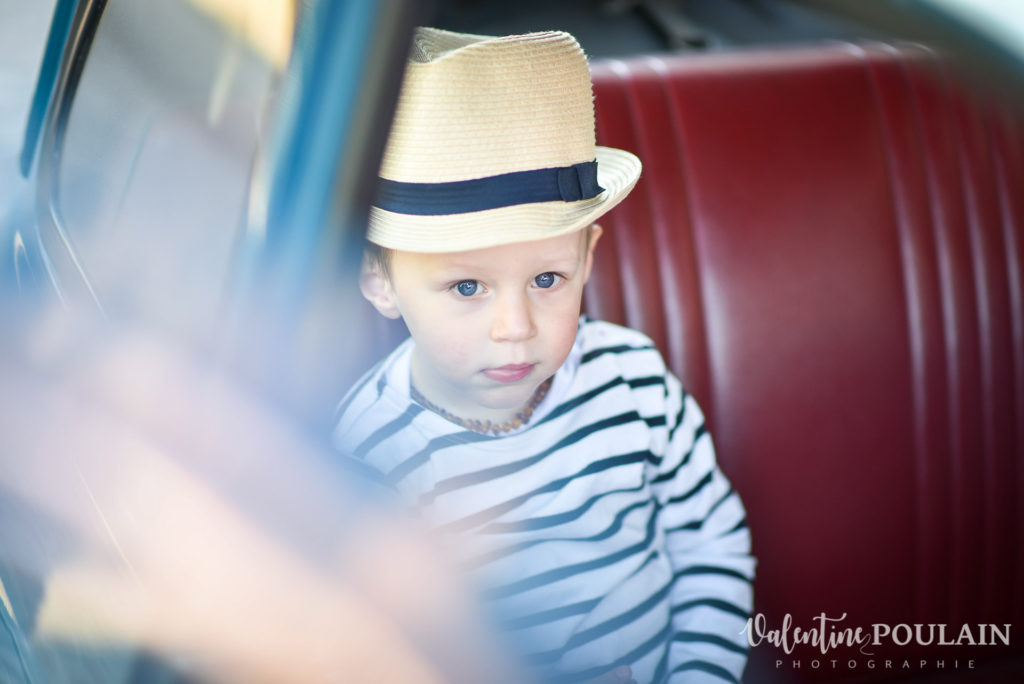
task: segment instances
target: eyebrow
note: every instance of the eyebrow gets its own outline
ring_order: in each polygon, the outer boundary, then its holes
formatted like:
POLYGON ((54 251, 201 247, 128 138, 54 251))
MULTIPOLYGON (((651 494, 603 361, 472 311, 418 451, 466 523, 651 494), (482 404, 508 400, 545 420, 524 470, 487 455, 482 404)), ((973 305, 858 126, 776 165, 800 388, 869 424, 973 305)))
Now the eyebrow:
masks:
MULTIPOLYGON (((466 278, 470 279, 480 272, 483 267, 470 263, 455 263, 438 266, 431 275, 442 280, 466 278)), ((574 269, 580 264, 580 260, 568 257, 562 257, 542 260, 537 264, 536 273, 538 274, 553 271, 569 271, 574 269)))

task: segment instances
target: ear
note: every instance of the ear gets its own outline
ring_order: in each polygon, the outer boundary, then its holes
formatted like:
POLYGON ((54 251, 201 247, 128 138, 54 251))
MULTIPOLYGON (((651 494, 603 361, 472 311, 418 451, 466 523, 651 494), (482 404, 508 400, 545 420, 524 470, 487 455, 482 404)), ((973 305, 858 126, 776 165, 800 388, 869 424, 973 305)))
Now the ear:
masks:
POLYGON ((397 305, 397 299, 388 276, 381 272, 380 266, 364 255, 359 281, 360 292, 383 316, 396 320, 401 315, 397 305))
POLYGON ((587 228, 590 232, 587 238, 587 252, 585 256, 584 273, 584 284, 588 281, 592 270, 594 250, 595 250, 597 243, 603 232, 602 228, 598 224, 594 224, 587 228))

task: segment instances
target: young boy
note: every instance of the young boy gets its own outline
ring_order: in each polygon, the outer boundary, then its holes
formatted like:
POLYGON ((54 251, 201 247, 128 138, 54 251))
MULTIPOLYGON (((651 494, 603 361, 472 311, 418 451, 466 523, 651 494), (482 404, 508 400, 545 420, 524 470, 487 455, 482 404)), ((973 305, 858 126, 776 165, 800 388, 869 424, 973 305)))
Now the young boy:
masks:
POLYGON ((628 672, 638 681, 738 681, 747 658, 742 631, 750 611, 753 567, 743 506, 719 470, 699 407, 682 389, 649 339, 636 331, 580 317, 581 296, 602 230, 593 222, 625 197, 640 175, 640 162, 629 152, 595 146, 592 92, 586 58, 571 35, 554 32, 494 38, 418 29, 380 174, 383 188, 372 212, 360 290, 382 315, 403 319, 412 336, 351 389, 341 405, 335 443, 406 497, 438 529, 468 540, 468 562, 485 598, 546 680, 586 681, 628 672))

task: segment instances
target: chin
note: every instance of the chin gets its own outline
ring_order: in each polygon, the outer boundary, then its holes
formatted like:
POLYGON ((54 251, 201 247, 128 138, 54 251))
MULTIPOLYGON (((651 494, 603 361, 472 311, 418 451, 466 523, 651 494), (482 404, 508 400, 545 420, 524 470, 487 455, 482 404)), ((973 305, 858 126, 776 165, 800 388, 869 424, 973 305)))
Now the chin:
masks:
POLYGON ((540 383, 531 382, 498 387, 483 393, 476 398, 478 404, 486 409, 497 410, 517 411, 525 406, 529 402, 540 383))

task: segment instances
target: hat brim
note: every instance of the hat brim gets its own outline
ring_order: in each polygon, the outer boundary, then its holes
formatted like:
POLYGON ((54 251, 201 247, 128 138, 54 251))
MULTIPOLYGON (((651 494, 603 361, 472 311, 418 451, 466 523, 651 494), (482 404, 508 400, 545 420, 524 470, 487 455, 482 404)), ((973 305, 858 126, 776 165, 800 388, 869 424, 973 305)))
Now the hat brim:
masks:
POLYGON ((624 150, 597 146, 598 184, 605 190, 591 199, 569 202, 558 201, 531 203, 467 213, 429 216, 401 214, 371 206, 367 237, 370 241, 387 248, 404 251, 431 253, 466 251, 505 244, 545 239, 573 232, 589 225, 624 199, 634 187, 641 173, 641 162, 635 155, 624 150))

